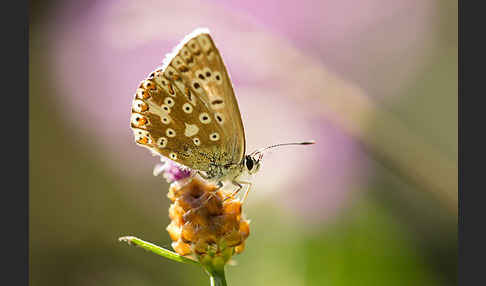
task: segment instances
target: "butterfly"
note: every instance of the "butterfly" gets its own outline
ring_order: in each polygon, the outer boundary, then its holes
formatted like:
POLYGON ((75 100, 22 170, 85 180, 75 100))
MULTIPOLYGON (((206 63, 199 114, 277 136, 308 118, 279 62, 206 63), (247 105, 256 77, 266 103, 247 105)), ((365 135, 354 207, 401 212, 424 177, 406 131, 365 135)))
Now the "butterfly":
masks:
POLYGON ((238 188, 231 195, 238 193, 244 185, 248 185, 245 198, 251 186, 251 182, 239 179, 243 174, 255 174, 260 168, 264 151, 277 146, 314 144, 313 141, 272 145, 245 155, 245 133, 238 105, 230 78, 219 52, 207 28, 198 28, 184 38, 164 59, 161 67, 154 70, 137 88, 133 102, 130 122, 136 143, 179 164, 194 170, 203 178, 222 187, 223 181, 231 183, 238 188))

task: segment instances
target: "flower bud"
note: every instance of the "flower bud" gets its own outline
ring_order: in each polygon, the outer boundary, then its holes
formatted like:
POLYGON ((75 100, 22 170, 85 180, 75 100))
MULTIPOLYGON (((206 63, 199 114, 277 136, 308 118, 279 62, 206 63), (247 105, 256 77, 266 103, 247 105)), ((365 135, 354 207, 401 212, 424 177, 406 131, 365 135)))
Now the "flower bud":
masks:
MULTIPOLYGON (((241 253, 244 249, 245 241, 249 235, 249 221, 243 218, 241 202, 237 199, 231 199, 225 200, 226 194, 215 186, 197 177, 184 178, 184 185, 175 180, 170 186, 168 196, 172 203, 169 209, 169 217, 171 221, 167 229, 173 242, 172 246, 175 251, 181 255, 191 255, 198 259, 206 267, 220 267, 228 262, 232 255, 241 253)), ((171 174, 178 174, 175 170, 171 174)))

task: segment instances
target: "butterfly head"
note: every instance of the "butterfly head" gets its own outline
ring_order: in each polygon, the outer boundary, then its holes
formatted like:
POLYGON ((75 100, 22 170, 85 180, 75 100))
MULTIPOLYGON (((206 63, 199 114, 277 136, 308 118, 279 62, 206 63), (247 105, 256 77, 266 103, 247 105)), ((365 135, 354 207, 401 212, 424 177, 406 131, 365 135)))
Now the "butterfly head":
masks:
POLYGON ((246 170, 250 175, 254 174, 260 170, 262 159, 262 154, 260 153, 256 153, 258 154, 247 155, 245 156, 244 165, 246 170))

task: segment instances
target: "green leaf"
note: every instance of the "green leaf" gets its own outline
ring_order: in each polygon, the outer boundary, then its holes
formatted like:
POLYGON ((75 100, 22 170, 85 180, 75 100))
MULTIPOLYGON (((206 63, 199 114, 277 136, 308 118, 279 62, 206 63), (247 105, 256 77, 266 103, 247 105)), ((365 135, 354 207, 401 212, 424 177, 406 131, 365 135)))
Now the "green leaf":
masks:
POLYGON ((146 250, 174 261, 183 263, 200 265, 200 263, 193 259, 188 258, 180 255, 172 251, 166 249, 145 241, 133 236, 125 236, 119 238, 119 241, 127 242, 130 245, 134 245, 142 248, 146 250))

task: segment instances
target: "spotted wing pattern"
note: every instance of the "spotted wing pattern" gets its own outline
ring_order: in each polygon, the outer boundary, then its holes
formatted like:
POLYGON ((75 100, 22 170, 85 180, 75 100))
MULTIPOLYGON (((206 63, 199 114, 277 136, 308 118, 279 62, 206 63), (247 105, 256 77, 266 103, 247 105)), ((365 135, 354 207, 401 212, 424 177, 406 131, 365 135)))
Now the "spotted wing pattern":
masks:
POLYGON ((136 92, 132 105, 131 126, 134 133, 136 143, 147 148, 176 162, 196 170, 209 171, 216 166, 221 166, 240 163, 244 157, 245 149, 245 135, 238 106, 230 79, 220 54, 216 47, 207 29, 197 29, 185 38, 164 61, 162 67, 155 70, 141 83, 136 92))

